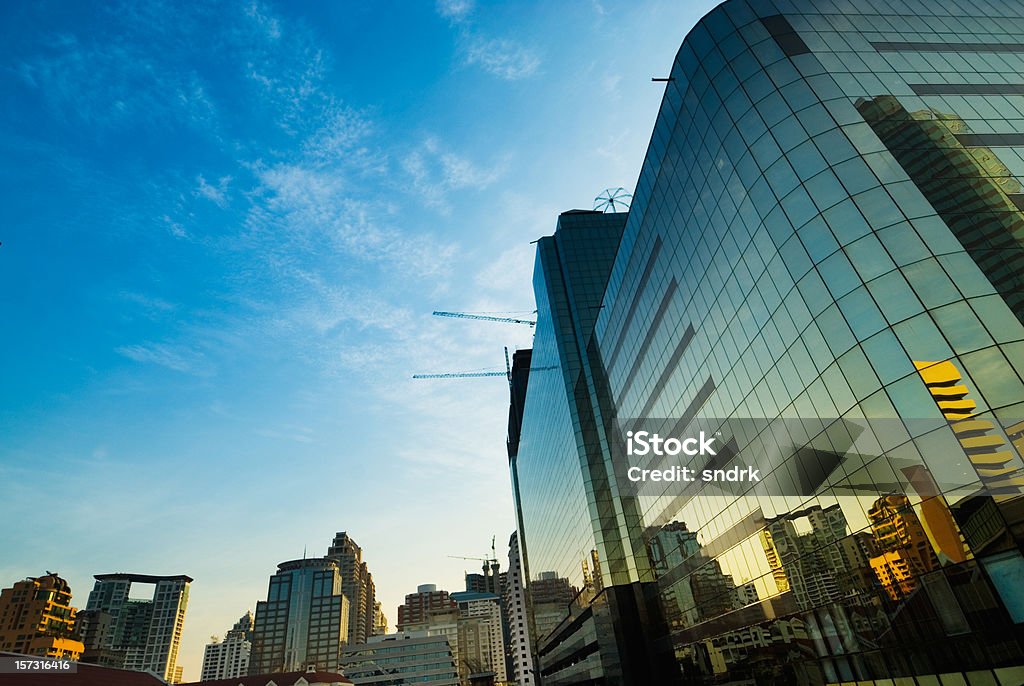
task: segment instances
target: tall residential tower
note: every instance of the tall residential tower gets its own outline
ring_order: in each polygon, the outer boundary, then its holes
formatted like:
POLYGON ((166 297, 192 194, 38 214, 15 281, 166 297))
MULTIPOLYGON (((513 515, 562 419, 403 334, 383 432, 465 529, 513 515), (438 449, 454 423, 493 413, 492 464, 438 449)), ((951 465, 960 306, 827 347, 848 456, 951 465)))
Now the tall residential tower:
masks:
POLYGON ((167 576, 116 573, 95 575, 96 583, 89 597, 86 610, 79 614, 79 629, 85 645, 82 661, 129 670, 150 672, 168 681, 176 680, 178 655, 192 578, 185 575, 167 576), (146 589, 143 599, 136 595, 140 586, 146 589))

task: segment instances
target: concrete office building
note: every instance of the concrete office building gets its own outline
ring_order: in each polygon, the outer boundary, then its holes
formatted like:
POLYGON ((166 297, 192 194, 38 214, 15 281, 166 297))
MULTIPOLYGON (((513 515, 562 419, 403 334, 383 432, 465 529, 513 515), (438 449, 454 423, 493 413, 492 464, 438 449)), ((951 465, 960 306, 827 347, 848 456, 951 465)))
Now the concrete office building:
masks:
POLYGON ((25 579, 0 592, 0 650, 25 655, 66 659, 77 661, 85 648, 75 635, 76 608, 71 607, 71 589, 67 582, 55 573, 48 572, 45 576, 25 579))
POLYGON ((461 686, 451 648, 444 636, 430 636, 424 631, 391 634, 372 637, 368 643, 360 645, 348 645, 343 648, 341 663, 346 675, 356 684, 362 686, 398 686, 402 684, 429 683, 433 686, 461 686))
POLYGON ((349 601, 342 592, 342 581, 337 561, 327 558, 312 558, 279 563, 277 573, 270 578, 267 600, 257 603, 249 671, 250 675, 298 671, 309 669, 328 671, 337 670, 340 650, 348 635, 349 601))
POLYGON ((576 593, 557 626, 536 642, 543 684, 788 683, 1021 683, 1024 678, 1024 597, 1013 579, 1024 573, 1020 542, 1024 435, 1024 122, 1024 4, 981 0, 953 4, 920 0, 727 0, 690 31, 677 55, 628 214, 563 213, 552 236, 539 241, 534 283, 539 314, 522 422, 510 458, 525 570, 551 571, 576 593), (716 453, 682 461, 695 469, 756 465, 763 480, 731 489, 699 483, 632 483, 624 431, 653 423, 680 440, 702 429, 715 438, 716 453))
POLYGON ((176 665, 188 601, 191 578, 185 575, 167 576, 116 573, 95 575, 96 582, 89 596, 86 609, 78 615, 79 630, 85 646, 82 661, 123 669, 149 672, 172 683, 181 675, 176 665), (148 598, 140 598, 134 595, 140 585, 145 587, 148 598))
POLYGON ((224 637, 206 644, 201 673, 201 681, 233 678, 247 675, 249 666, 255 622, 253 612, 246 612, 226 633, 224 637))

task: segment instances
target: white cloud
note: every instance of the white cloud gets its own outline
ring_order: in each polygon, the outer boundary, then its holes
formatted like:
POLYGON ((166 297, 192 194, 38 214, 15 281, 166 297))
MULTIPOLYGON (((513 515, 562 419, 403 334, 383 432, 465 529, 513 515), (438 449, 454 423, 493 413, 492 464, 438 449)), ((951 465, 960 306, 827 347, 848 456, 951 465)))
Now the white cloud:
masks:
POLYGON ((437 5, 437 11, 441 16, 456 22, 464 20, 471 14, 475 6, 474 0, 438 0, 437 5))
POLYGON ((506 80, 520 80, 536 73, 541 63, 540 57, 533 50, 510 39, 474 37, 470 39, 466 51, 466 64, 478 66, 493 75, 506 80))
POLYGON ((500 162, 490 166, 483 166, 446 148, 435 138, 428 138, 402 160, 402 167, 409 175, 418 198, 424 205, 438 209, 445 213, 451 212, 448 197, 452 191, 468 189, 481 190, 487 188, 501 178, 505 170, 505 164, 500 162))
POLYGON ((279 20, 275 17, 270 15, 270 10, 264 5, 254 1, 249 4, 245 9, 246 15, 252 20, 253 24, 261 30, 267 39, 271 41, 277 41, 281 36, 281 29, 279 20))
POLYGON ((119 295, 123 300, 137 305, 144 310, 151 313, 164 313, 173 311, 178 308, 175 304, 161 298, 131 291, 124 291, 119 295))
POLYGON ((173 219, 168 215, 164 214, 162 218, 172 236, 181 239, 188 238, 188 234, 183 225, 173 219))
POLYGON ((146 343, 117 347, 115 352, 136 362, 161 366, 179 372, 196 375, 208 375, 210 370, 202 353, 189 348, 158 343, 146 343))
POLYGON ((444 18, 448 19, 457 30, 463 62, 470 66, 476 66, 493 75, 506 80, 517 80, 526 78, 536 73, 541 63, 539 55, 532 49, 512 39, 488 37, 473 26, 472 18, 475 8, 475 0, 437 0, 437 11, 444 18))
POLYGON ((196 181, 198 185, 194 192, 194 195, 205 198, 222 208, 227 207, 229 201, 227 195, 228 187, 232 180, 232 176, 229 175, 220 177, 216 186, 210 185, 201 174, 197 176, 196 181))
POLYGON ((101 42, 82 42, 74 35, 62 34, 51 38, 48 52, 17 64, 13 69, 25 84, 38 90, 52 109, 67 120, 83 120, 92 126, 113 128, 128 123, 153 127, 174 126, 186 122, 209 133, 213 132, 217 113, 198 74, 177 64, 172 66, 154 58, 152 53, 129 41, 101 42))
POLYGON ((478 272, 475 278, 475 282, 478 287, 494 291, 506 291, 514 293, 532 282, 532 277, 536 250, 534 245, 525 244, 515 246, 507 250, 494 261, 478 272))

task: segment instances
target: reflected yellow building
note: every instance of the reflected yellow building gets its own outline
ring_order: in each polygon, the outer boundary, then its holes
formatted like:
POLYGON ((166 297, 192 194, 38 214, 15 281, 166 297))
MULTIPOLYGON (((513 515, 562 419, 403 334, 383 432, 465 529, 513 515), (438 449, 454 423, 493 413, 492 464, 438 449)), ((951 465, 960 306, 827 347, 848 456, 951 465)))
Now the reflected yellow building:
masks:
POLYGON ((1000 501, 1020 496, 1024 478, 1014 463, 1014 455, 991 421, 975 418, 976 402, 969 397, 969 389, 962 382, 961 373, 951 361, 928 362, 914 360, 914 364, 943 415, 950 422, 956 436, 986 488, 1000 501))

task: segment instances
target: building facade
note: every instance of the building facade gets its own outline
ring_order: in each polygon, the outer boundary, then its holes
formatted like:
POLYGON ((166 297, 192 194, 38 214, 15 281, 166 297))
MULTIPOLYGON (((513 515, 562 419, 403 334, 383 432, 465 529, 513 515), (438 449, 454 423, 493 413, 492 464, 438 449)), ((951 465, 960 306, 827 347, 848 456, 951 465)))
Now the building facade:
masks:
POLYGON ((576 593, 557 626, 537 639, 538 666, 545 684, 837 683, 1020 683, 1024 677, 1024 598, 1016 581, 1024 572, 1020 541, 1024 395, 1024 269, 1024 4, 991 2, 939 3, 922 0, 727 0, 688 34, 676 58, 628 215, 621 214, 620 236, 602 234, 601 220, 586 213, 560 217, 555 236, 540 240, 535 275, 538 323, 513 477, 527 570, 551 570, 576 593), (681 461, 696 469, 755 465, 763 476, 740 487, 674 482, 635 484, 627 474, 638 463, 620 450, 627 430, 653 422, 678 439, 706 429, 719 449, 681 461))
POLYGON ((201 681, 236 678, 248 675, 255 621, 253 612, 246 612, 221 639, 212 641, 205 646, 201 675, 201 681))
POLYGON ((346 642, 353 644, 362 644, 374 633, 375 613, 375 587, 372 576, 362 558, 362 549, 344 532, 338 532, 335 537, 328 551, 327 558, 337 561, 342 579, 342 591, 349 601, 350 606, 349 627, 346 642))
POLYGON ((481 673, 493 673, 497 684, 507 684, 506 656, 503 615, 500 598, 492 593, 466 591, 451 594, 451 598, 458 604, 458 636, 459 644, 458 663, 460 674, 464 679, 468 679, 469 675, 481 673))
POLYGON ((96 582, 88 600, 86 610, 78 614, 79 631, 85 646, 82 661, 128 670, 149 672, 173 684, 178 675, 177 662, 192 578, 185 575, 167 576, 116 573, 95 575, 96 582), (144 586, 149 599, 136 597, 133 592, 144 586))
POLYGON ((388 621, 386 615, 383 610, 382 605, 380 601, 375 601, 374 606, 374 617, 375 617, 372 635, 374 636, 385 635, 389 633, 388 628, 388 621))
POLYGON ((368 644, 344 646, 342 657, 342 668, 354 684, 370 686, 396 686, 415 683, 429 683, 433 686, 461 686, 451 648, 444 636, 430 636, 424 631, 399 633, 373 637, 368 644))
POLYGON ((267 600, 258 602, 255 616, 249 674, 253 675, 314 669, 328 671, 337 669, 340 651, 348 635, 349 601, 342 592, 342 581, 337 561, 327 558, 310 558, 279 563, 277 573, 270 578, 267 600))
POLYGON ((25 579, 0 592, 0 651, 44 657, 60 658, 78 661, 85 647, 77 638, 75 631, 76 609, 71 606, 71 589, 67 582, 55 573, 48 572, 45 576, 25 579))
POLYGON ((405 595, 405 601, 398 609, 398 632, 413 631, 425 629, 432 616, 449 613, 457 611, 457 605, 446 590, 438 590, 436 584, 422 584, 417 587, 417 592, 405 595))
POLYGON ((507 652, 511 669, 511 681, 518 686, 536 686, 537 681, 534 673, 532 620, 529 610, 529 604, 519 547, 517 533, 513 533, 509 542, 509 564, 507 580, 504 591, 504 601, 509 623, 507 652))

